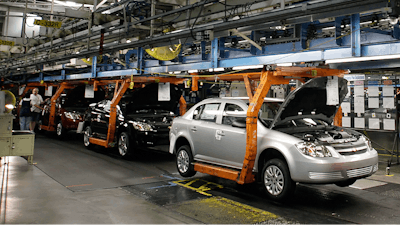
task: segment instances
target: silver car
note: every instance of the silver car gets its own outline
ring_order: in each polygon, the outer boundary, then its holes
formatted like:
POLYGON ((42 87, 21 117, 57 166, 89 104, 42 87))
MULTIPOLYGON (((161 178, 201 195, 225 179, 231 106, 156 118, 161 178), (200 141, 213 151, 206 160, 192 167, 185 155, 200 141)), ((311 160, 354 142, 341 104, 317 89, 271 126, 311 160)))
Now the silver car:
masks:
MULTIPOLYGON (((293 193, 296 186, 296 182, 322 184, 329 184, 333 183, 339 186, 347 186, 352 184, 358 179, 368 177, 378 170, 378 155, 368 138, 356 131, 332 125, 334 117, 347 92, 347 82, 344 78, 320 77, 311 80, 289 94, 282 104, 275 101, 265 101, 259 113, 259 118, 257 124, 257 153, 253 171, 256 175, 256 179, 264 184, 267 196, 273 199, 280 200, 285 199, 293 193)), ((241 170, 246 151, 246 129, 245 119, 248 106, 248 101, 233 99, 216 98, 204 100, 195 105, 184 115, 173 120, 173 124, 170 130, 170 153, 176 154, 177 169, 182 176, 189 177, 195 174, 194 163, 199 162, 234 169, 241 170)))

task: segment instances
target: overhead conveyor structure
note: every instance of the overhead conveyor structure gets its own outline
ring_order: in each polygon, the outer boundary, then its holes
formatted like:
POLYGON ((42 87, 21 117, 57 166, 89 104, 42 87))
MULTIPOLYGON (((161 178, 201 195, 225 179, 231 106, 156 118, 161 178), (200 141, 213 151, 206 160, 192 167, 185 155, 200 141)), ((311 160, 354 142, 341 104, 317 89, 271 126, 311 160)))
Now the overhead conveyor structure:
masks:
MULTIPOLYGON (((343 70, 306 67, 278 67, 272 70, 264 68, 261 73, 253 73, 221 75, 217 79, 232 81, 245 81, 247 92, 249 95, 250 101, 247 113, 246 126, 246 152, 241 171, 195 162, 194 166, 194 170, 200 172, 216 176, 235 181, 240 184, 251 183, 255 181, 255 178, 253 174, 253 169, 257 152, 257 126, 258 114, 264 99, 266 96, 272 85, 289 84, 289 80, 299 80, 303 82, 307 79, 318 77, 335 76, 341 77, 349 71, 343 70), (260 81, 256 90, 250 83, 251 80, 260 81)), ((207 80, 212 78, 203 78, 207 80)))

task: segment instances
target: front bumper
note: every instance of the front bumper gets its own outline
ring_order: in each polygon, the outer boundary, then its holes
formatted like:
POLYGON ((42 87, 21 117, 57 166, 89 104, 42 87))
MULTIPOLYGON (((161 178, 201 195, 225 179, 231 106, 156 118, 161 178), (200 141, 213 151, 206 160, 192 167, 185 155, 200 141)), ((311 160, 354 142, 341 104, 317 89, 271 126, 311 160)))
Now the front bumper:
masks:
POLYGON ((378 169, 378 153, 374 150, 361 155, 351 156, 342 156, 339 158, 322 158, 320 159, 307 157, 306 160, 297 161, 291 169, 291 176, 293 180, 297 182, 321 184, 333 183, 346 180, 363 178, 373 175, 378 169))

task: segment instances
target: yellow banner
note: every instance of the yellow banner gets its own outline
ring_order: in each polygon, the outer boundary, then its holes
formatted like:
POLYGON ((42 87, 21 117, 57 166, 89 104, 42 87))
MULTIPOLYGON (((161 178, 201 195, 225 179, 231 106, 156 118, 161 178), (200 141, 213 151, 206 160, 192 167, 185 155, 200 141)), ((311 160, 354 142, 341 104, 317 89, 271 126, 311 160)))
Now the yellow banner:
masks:
POLYGON ((5 45, 14 46, 15 42, 11 41, 0 40, 0 45, 5 45))
POLYGON ((61 28, 62 22, 60 21, 54 21, 40 20, 36 20, 35 18, 34 24, 37 25, 46 27, 57 28, 61 28))

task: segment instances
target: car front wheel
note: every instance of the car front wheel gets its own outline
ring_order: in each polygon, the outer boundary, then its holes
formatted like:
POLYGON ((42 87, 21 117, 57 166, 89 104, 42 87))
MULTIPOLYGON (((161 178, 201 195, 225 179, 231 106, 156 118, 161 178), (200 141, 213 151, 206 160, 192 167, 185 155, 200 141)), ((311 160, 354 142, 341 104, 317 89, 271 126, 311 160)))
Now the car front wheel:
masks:
POLYGON ((190 177, 195 175, 196 174, 196 170, 195 172, 193 164, 193 158, 190 147, 186 145, 182 145, 178 150, 176 156, 176 163, 178 171, 182 177, 190 177))
POLYGON ((93 144, 89 142, 89 138, 92 137, 92 130, 90 126, 87 126, 84 132, 84 146, 89 149, 92 149, 93 148, 93 144))
POLYGON ((56 133, 59 138, 63 138, 65 136, 66 130, 63 126, 61 122, 62 121, 58 122, 56 129, 56 133))
POLYGON ((118 151, 121 156, 125 158, 127 158, 132 155, 132 151, 130 141, 129 136, 127 132, 121 132, 118 139, 118 151))
POLYGON ((262 181, 264 185, 264 189, 267 196, 272 199, 280 201, 280 200, 284 200, 288 197, 293 194, 295 189, 296 183, 292 181, 290 175, 289 170, 286 164, 282 160, 278 159, 270 159, 265 165, 262 172, 262 181))

